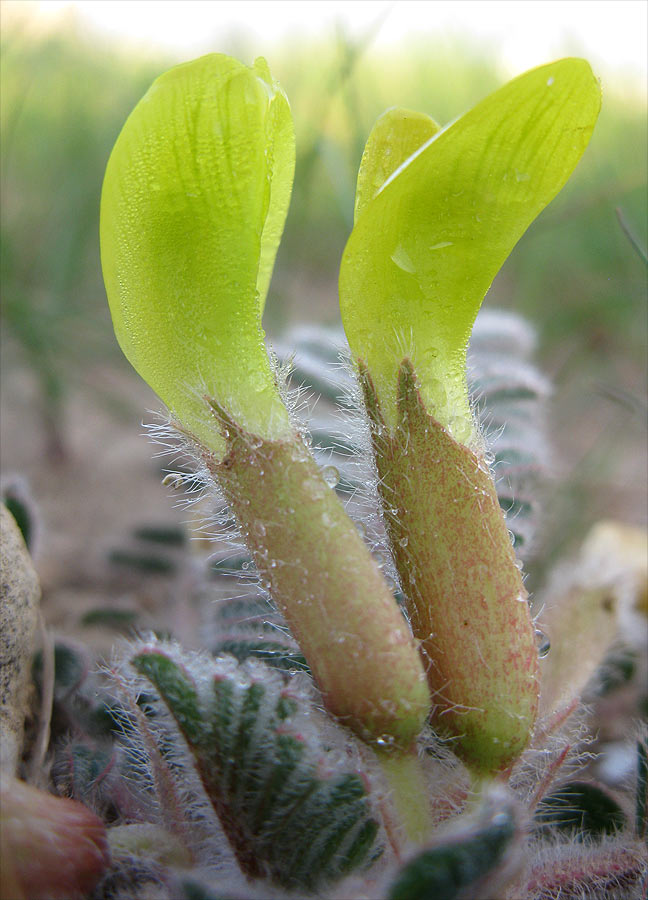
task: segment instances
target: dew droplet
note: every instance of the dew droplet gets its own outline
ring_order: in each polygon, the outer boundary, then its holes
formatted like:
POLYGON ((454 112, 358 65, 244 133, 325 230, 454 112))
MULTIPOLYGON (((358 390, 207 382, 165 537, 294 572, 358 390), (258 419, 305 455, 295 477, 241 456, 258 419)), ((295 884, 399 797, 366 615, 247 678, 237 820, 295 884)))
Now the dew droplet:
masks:
POLYGON ((503 811, 500 811, 495 813, 492 817, 491 822, 493 826, 500 827, 507 826, 510 824, 511 818, 509 814, 503 811))
POLYGON ((331 488, 335 488, 338 484, 340 480, 340 474, 336 467, 332 465, 328 465, 322 469, 322 475, 327 485, 331 488))
POLYGON ((398 591, 398 586, 392 577, 388 574, 384 572, 384 577, 385 583, 388 588, 392 594, 398 591))
POLYGON ((535 638, 539 657, 544 658, 548 655, 551 645, 549 637, 545 633, 538 629, 535 629, 535 638))
POLYGON ((183 483, 183 478, 181 474, 177 473, 168 473, 162 480, 162 485, 176 490, 182 487, 183 483))
POLYGON ((408 538, 409 537, 405 536, 398 541, 400 547, 405 548, 407 547, 408 543, 408 538))
POLYGON ((402 244, 399 244, 391 255, 391 259, 398 268, 409 274, 414 274, 416 270, 416 267, 405 248, 402 244))

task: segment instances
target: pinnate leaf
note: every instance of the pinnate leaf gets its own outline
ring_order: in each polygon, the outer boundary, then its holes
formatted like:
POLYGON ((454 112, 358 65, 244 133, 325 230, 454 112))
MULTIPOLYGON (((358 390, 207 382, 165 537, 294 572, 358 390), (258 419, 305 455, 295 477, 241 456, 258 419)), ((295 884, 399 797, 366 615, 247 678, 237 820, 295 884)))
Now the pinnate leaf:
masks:
POLYGON ((189 656, 181 662, 166 646, 156 645, 139 650, 131 659, 132 666, 152 684, 188 746, 203 785, 245 874, 252 877, 266 877, 285 887, 309 889, 335 879, 370 860, 379 850, 376 841, 378 825, 371 815, 365 783, 358 772, 342 768, 329 761, 329 752, 320 746, 309 722, 308 698, 291 688, 288 680, 256 661, 240 665, 231 657, 221 657, 207 663, 201 658, 199 671, 189 656))
POLYGON ((479 827, 469 829, 419 853, 401 869, 389 890, 388 900, 430 900, 435 897, 450 900, 465 895, 463 891, 487 876, 499 866, 515 835, 515 821, 510 812, 501 810, 479 827))

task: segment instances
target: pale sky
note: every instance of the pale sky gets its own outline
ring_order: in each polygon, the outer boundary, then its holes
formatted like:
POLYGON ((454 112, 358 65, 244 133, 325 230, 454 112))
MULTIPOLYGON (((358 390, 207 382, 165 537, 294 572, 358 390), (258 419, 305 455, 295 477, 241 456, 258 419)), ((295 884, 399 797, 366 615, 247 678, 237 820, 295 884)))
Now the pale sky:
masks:
POLYGON ((46 22, 74 9, 86 31, 112 36, 140 48, 163 49, 182 59, 220 48, 219 44, 235 35, 244 36, 254 53, 266 53, 273 43, 291 38, 333 35, 338 24, 353 36, 365 33, 375 23, 380 23, 374 42, 375 47, 395 47, 413 37, 419 39, 428 35, 436 41, 459 36, 487 46, 487 55, 495 57, 506 74, 513 74, 567 54, 584 54, 601 74, 612 76, 638 94, 646 94, 648 46, 648 4, 643 0, 341 0, 153 0, 3 0, 4 13, 29 10, 46 22))

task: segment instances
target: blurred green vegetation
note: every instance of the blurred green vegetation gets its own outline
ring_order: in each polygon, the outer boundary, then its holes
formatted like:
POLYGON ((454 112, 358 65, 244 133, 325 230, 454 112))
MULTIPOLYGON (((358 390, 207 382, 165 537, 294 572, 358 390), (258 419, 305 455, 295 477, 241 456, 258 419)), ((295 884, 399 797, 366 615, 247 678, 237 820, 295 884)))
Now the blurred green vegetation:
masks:
POLYGON ((65 394, 72 384, 84 382, 88 362, 106 358, 114 346, 101 279, 98 238, 99 201, 103 172, 111 147, 128 112, 155 75, 158 68, 102 51, 58 33, 40 41, 4 28, 1 49, 2 220, 0 232, 3 334, 14 339, 38 382, 42 417, 50 454, 62 453, 61 417, 65 394))
MULTIPOLYGON (((126 116, 157 74, 173 63, 168 59, 140 58, 107 45, 84 43, 72 30, 36 37, 23 28, 6 26, 2 38, 2 240, 3 332, 38 379, 43 419, 53 451, 63 438, 56 430, 67 389, 85 382, 88 366, 109 359, 124 365, 115 350, 101 279, 98 244, 98 218, 101 184, 108 155, 126 116)), ((399 105, 425 110, 443 124, 453 119, 505 80, 494 62, 468 48, 412 47, 393 55, 375 54, 369 33, 365 41, 351 42, 342 35, 334 43, 288 47, 268 53, 270 66, 291 99, 297 131, 298 157, 294 195, 267 307, 269 329, 276 332, 291 319, 335 321, 338 262, 351 227, 356 173, 366 137, 375 118, 388 106, 399 105)), ((645 267, 618 223, 617 208, 639 244, 645 246, 646 133, 643 107, 605 89, 603 110, 589 150, 570 184, 522 240, 493 286, 489 303, 524 311, 540 328, 545 359, 555 368, 577 364, 595 369, 602 377, 620 359, 643 371, 646 332, 645 267)))
MULTIPOLYGON (((525 235, 492 287, 488 303, 523 311, 539 328, 547 352, 566 341, 597 366, 619 354, 642 364, 646 337, 646 267, 619 225, 617 209, 641 246, 646 247, 647 134, 644 107, 636 100, 627 100, 603 83, 603 108, 589 148, 567 187, 525 235)), ((296 187, 280 264, 301 264, 319 272, 335 272, 351 226, 356 174, 367 134, 378 115, 389 106, 404 106, 425 111, 445 125, 507 80, 497 70, 496 62, 460 46, 437 53, 421 46, 390 56, 377 56, 361 45, 353 45, 341 37, 338 44, 317 55, 309 48, 273 62, 273 68, 290 95, 299 139, 296 187)))

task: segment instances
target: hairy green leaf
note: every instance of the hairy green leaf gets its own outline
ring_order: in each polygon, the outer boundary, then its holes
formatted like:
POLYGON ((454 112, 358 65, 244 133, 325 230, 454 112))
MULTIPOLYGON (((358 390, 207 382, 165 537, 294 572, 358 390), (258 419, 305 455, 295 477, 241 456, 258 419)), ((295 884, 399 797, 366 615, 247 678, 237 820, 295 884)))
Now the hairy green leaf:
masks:
POLYGON ((245 873, 252 877, 268 877, 284 887, 311 889, 368 862, 381 849, 376 841, 378 825, 371 815, 366 786, 360 775, 328 762, 328 750, 319 742, 311 724, 305 727, 309 714, 307 697, 294 691, 286 678, 256 662, 238 666, 232 658, 200 659, 194 666, 189 656, 185 668, 163 646, 141 649, 131 660, 133 667, 153 684, 188 746, 200 778, 245 873))
POLYGON ((648 801, 648 751, 644 739, 637 741, 637 783, 635 817, 635 825, 637 836, 643 838, 646 832, 647 823, 648 801))
POLYGON ((514 820, 511 815, 501 811, 485 826, 455 837, 435 847, 423 851, 402 868, 389 891, 387 900, 431 900, 435 898, 450 900, 463 895, 463 891, 498 867, 515 834, 514 820))
POLYGON ((550 829, 577 834, 579 839, 587 838, 599 838, 622 830, 626 823, 626 815, 615 799, 608 793, 596 785, 583 782, 573 781, 563 786, 558 790, 542 799, 538 806, 535 816, 535 821, 546 830, 550 829))

